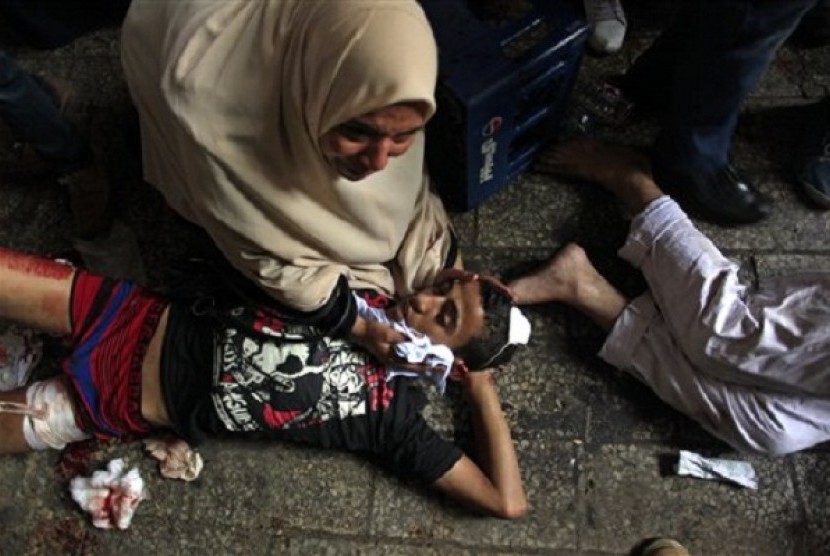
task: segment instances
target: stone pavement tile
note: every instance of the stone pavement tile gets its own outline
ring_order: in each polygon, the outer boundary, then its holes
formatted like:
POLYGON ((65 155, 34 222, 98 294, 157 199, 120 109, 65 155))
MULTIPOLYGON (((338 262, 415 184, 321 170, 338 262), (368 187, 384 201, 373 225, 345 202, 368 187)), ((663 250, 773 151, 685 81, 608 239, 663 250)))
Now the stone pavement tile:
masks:
POLYGON ((568 222, 578 210, 581 200, 574 187, 560 182, 541 180, 534 174, 526 174, 497 193, 478 207, 478 238, 477 247, 546 248, 555 246, 555 232, 568 222))
POLYGON ((72 70, 75 64, 75 60, 70 56, 62 56, 59 54, 53 54, 35 51, 26 50, 19 53, 15 58, 18 62, 20 66, 30 73, 37 75, 47 75, 71 81, 72 70))
POLYGON ((595 219, 610 222, 619 219, 613 199, 597 187, 568 183, 544 174, 529 173, 499 192, 479 207, 479 230, 477 247, 495 248, 499 247, 549 249, 560 246, 562 241, 579 237, 584 228, 590 229, 595 219))
POLYGON ((772 200, 772 213, 768 218, 758 223, 748 226, 726 228, 701 222, 699 228, 710 237, 714 243, 723 249, 732 250, 742 250, 789 251, 793 250, 814 251, 824 250, 826 243, 824 239, 830 229, 830 223, 825 212, 809 208, 796 195, 795 186, 791 180, 783 180, 777 175, 763 176, 756 182, 761 190, 772 200))
POLYGON ((29 464, 29 458, 25 455, 0 457, 0 543, 3 551, 12 554, 23 554, 30 534, 31 512, 31 503, 34 493, 28 486, 27 474, 37 472, 29 464))
POLYGON ((755 97, 767 97, 776 96, 780 97, 791 96, 798 96, 801 92, 801 85, 803 78, 801 61, 797 53, 788 47, 784 47, 779 50, 769 67, 749 95, 755 97))
POLYGON ((120 58, 120 27, 109 27, 84 34, 65 47, 76 57, 86 57, 93 56, 97 57, 104 56, 116 59, 120 58))
MULTIPOLYGON (((449 214, 460 246, 469 245, 474 244, 477 239, 477 214, 475 210, 464 212, 456 212, 449 214)), ((465 254, 462 250, 462 256, 465 254)))
POLYGON ((231 521, 224 523, 203 522, 197 519, 183 520, 162 520, 155 518, 136 517, 131 528, 125 531, 102 531, 96 538, 96 549, 91 554, 109 555, 122 554, 151 555, 184 554, 250 555, 254 556, 261 555, 282 554, 281 550, 275 553, 274 545, 275 541, 273 528, 270 524, 253 525, 231 521))
POLYGON ((458 508, 427 487, 413 483, 406 482, 386 471, 381 471, 376 478, 372 512, 368 519, 369 535, 373 537, 427 541, 447 538, 452 532, 455 521, 464 511, 458 508))
POLYGON ((178 523, 184 528, 188 522, 195 521, 202 527, 222 527, 228 523, 248 528, 267 527, 276 520, 285 527, 310 529, 336 533, 364 534, 368 531, 367 519, 372 497, 374 467, 365 461, 353 456, 282 443, 211 441, 204 447, 205 467, 199 480, 183 487, 177 484, 170 487, 158 484, 162 479, 153 479, 156 502, 141 512, 145 519, 162 518, 171 523, 178 523), (174 508, 189 507, 188 511, 180 513, 174 508))
MULTIPOLYGON (((93 554, 106 532, 94 530, 87 518, 72 500, 67 479, 58 472, 60 455, 52 450, 26 454, 24 458, 27 468, 25 480, 15 488, 4 492, 16 497, 23 495, 26 500, 21 509, 26 517, 24 524, 27 535, 25 547, 19 554, 93 554)), ((110 453, 111 447, 104 447, 101 453, 110 453)), ((0 541, 5 541, 5 535, 0 535, 0 541)))
POLYGON ((804 94, 813 97, 822 96, 830 93, 830 46, 826 46, 821 48, 797 51, 802 60, 802 65, 804 94))
POLYGON ((732 156, 734 165, 749 177, 754 178, 759 174, 774 174, 785 183, 792 183, 793 162, 803 123, 808 114, 805 108, 814 101, 800 96, 791 97, 766 97, 750 99, 741 113, 733 143, 732 156))
MULTIPOLYGON (((623 50, 619 55, 611 56, 605 56, 595 55, 588 50, 584 56, 577 75, 577 83, 582 84, 590 83, 598 84, 610 77, 623 74, 628 68, 630 64, 629 59, 633 58, 639 51, 635 50, 637 45, 624 44, 623 50)), ((579 103, 579 97, 572 97, 571 103, 579 103)))
POLYGON ((0 189, 0 218, 4 224, 0 228, 0 241, 4 247, 23 249, 39 253, 53 253, 69 248, 69 238, 71 234, 71 219, 66 198, 57 186, 31 187, 20 187, 8 185, 0 189))
POLYGON ((661 457, 676 457, 676 452, 667 453, 663 446, 608 444, 586 452, 580 466, 581 485, 584 490, 585 524, 580 531, 582 547, 597 550, 620 551, 646 537, 668 535, 678 539, 688 546, 693 554, 743 556, 766 556, 790 554, 800 527, 798 507, 791 479, 784 461, 753 457, 741 457, 754 465, 760 479, 758 491, 737 488, 726 484, 676 476, 661 476, 661 457))
POLYGON ((578 393, 580 401, 590 410, 585 438, 590 445, 618 442, 658 442, 667 446, 685 449, 712 449, 729 450, 727 446, 705 431, 696 423, 660 400, 652 390, 632 377, 611 367, 597 359, 593 365, 582 368, 583 380, 578 393))
POLYGON ((795 554, 814 555, 826 554, 830 545, 830 532, 827 527, 830 522, 830 506, 828 498, 830 494, 830 461, 825 454, 803 453, 791 457, 795 469, 796 487, 805 507, 802 526, 798 528, 799 535, 795 536, 797 549, 795 554))
POLYGON ((830 272, 830 254, 826 255, 803 255, 793 254, 779 255, 760 255, 756 256, 756 263, 759 275, 760 285, 763 286, 764 280, 773 277, 817 270, 819 271, 830 272))
POLYGON ((81 516, 64 517, 48 515, 38 515, 30 532, 27 545, 24 551, 17 553, 32 556, 50 555, 55 554, 106 555, 115 553, 101 548, 109 541, 111 536, 120 534, 120 532, 108 531, 95 529, 81 516))
POLYGON ((301 533, 294 536, 288 536, 277 541, 272 552, 289 556, 304 556, 312 554, 322 556, 444 556, 475 556, 476 551, 455 546, 433 543, 405 545, 392 543, 381 537, 373 541, 362 538, 355 539, 310 537, 301 533))
POLYGON ((519 355, 509 370, 512 380, 508 381, 497 378, 500 393, 503 404, 509 407, 508 414, 514 415, 512 426, 514 436, 520 444, 531 440, 540 432, 558 439, 584 438, 588 409, 584 401, 580 399, 581 377, 574 373, 574 366, 567 358, 557 361, 550 361, 550 357, 536 350, 519 355))
POLYGON ((554 436, 539 432, 534 446, 527 450, 521 450, 519 455, 523 478, 529 499, 530 511, 523 519, 513 522, 478 516, 424 489, 408 487, 383 474, 377 484, 373 514, 371 518, 371 536, 382 536, 399 539, 439 542, 450 542, 458 546, 482 551, 489 550, 574 549, 576 545, 576 524, 574 472, 575 449, 573 443, 558 441, 554 436))
POLYGON ((93 107, 110 106, 124 106, 130 102, 127 87, 119 59, 106 56, 87 56, 76 58, 72 70, 72 80, 79 92, 87 103, 93 107))

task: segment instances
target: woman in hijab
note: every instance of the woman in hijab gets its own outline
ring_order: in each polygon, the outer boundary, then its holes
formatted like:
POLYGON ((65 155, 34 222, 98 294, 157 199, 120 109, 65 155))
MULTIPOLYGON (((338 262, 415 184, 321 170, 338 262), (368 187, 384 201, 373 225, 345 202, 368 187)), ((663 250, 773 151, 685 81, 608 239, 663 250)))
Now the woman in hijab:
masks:
POLYGON ((281 304, 330 335, 349 336, 386 360, 393 344, 405 339, 389 327, 359 318, 350 289, 368 287, 390 295, 405 295, 432 281, 441 270, 455 263, 455 245, 448 218, 424 171, 423 127, 435 110, 433 94, 437 71, 437 51, 430 27, 416 0, 352 0, 346 3, 299 0, 184 1, 134 0, 123 27, 122 58, 130 92, 139 110, 145 178, 158 188, 178 213, 205 229, 230 263, 281 304))

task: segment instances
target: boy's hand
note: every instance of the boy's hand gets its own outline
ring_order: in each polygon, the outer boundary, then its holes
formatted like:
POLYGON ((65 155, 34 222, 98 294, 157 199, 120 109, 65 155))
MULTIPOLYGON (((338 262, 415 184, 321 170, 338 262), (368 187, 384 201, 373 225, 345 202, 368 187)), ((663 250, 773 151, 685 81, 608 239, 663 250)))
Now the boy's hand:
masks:
POLYGON ((397 356, 394 350, 395 344, 401 343, 411 340, 407 336, 387 325, 376 321, 367 320, 359 316, 352 330, 351 339, 365 348, 381 361, 384 365, 419 372, 430 370, 428 366, 424 364, 406 362, 397 356))

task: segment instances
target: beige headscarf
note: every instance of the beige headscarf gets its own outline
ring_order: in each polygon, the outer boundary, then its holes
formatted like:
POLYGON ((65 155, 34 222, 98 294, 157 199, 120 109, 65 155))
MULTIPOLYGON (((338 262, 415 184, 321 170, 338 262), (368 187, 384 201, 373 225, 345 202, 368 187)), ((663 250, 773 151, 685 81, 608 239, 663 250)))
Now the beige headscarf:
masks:
POLYGON ((391 293, 407 293, 431 280, 442 265, 449 245, 448 219, 425 174, 422 132, 405 155, 392 159, 384 170, 355 183, 338 177, 322 156, 318 141, 323 132, 354 117, 401 101, 422 101, 433 114, 437 58, 433 34, 420 7, 412 0, 133 0, 122 30, 122 57, 130 92, 140 112, 145 178, 160 189, 175 210, 206 229, 231 262, 278 299, 300 310, 315 310, 327 300, 339 276, 344 273, 353 287, 372 287, 391 293))

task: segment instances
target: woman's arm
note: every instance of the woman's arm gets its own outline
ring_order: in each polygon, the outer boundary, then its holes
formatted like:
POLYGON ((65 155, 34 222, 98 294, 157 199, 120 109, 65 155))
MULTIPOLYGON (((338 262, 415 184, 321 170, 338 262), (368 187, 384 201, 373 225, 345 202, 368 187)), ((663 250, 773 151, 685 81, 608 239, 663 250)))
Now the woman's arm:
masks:
POLYGON ((484 371, 468 374, 463 381, 465 391, 471 407, 478 464, 465 455, 447 472, 433 483, 435 487, 452 497, 497 517, 512 519, 521 517, 527 512, 527 500, 523 489, 517 457, 508 426, 501 408, 491 372, 484 371))

